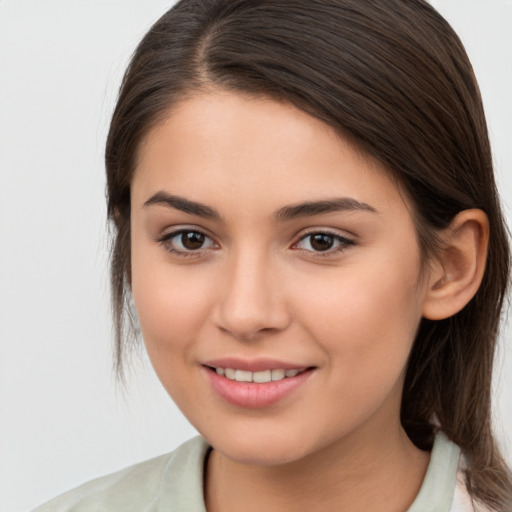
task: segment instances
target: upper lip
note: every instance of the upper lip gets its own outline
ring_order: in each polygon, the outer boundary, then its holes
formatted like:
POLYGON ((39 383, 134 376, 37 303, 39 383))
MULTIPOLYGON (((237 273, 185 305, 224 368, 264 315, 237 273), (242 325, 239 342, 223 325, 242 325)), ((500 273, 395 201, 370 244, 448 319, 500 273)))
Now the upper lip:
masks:
POLYGON ((287 370, 308 368, 310 365, 292 363, 270 358, 244 359, 233 357, 227 357, 223 358, 205 361, 202 365, 214 368, 229 368, 247 371, 256 372, 277 369, 282 369, 287 370))

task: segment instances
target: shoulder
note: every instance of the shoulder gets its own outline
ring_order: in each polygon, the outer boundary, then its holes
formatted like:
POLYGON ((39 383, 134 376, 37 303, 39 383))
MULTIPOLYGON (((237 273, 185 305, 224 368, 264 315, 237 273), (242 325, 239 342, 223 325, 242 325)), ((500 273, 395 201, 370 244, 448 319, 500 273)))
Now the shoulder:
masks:
POLYGON ((138 464, 117 472, 91 481, 54 499, 38 508, 33 512, 115 512, 119 511, 128 512, 144 510, 149 512, 176 511, 204 512, 202 485, 204 461, 209 448, 206 442, 199 436, 188 441, 172 452, 138 464))

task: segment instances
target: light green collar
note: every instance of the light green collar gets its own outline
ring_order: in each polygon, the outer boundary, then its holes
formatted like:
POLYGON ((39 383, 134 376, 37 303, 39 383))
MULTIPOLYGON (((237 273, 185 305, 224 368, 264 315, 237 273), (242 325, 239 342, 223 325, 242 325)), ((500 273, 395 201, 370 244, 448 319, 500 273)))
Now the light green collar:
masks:
POLYGON ((431 459, 423 482, 419 492, 414 502, 408 510, 408 512, 449 512, 450 510, 456 484, 457 470, 459 462, 460 448, 449 440, 441 431, 436 436, 431 454, 431 459))

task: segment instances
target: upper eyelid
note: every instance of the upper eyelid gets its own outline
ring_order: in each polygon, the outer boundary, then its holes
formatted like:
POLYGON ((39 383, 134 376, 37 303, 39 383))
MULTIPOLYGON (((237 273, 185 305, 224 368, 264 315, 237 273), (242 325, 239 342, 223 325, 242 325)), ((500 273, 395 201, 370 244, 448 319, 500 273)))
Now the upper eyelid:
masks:
MULTIPOLYGON (((209 233, 202 229, 189 227, 180 227, 163 233, 153 238, 155 242, 165 246, 167 244, 169 244, 172 239, 184 233, 191 232, 199 233, 203 235, 213 243, 213 245, 219 247, 219 244, 214 237, 212 237, 209 233)), ((176 249, 175 252, 184 254, 188 253, 192 254, 195 253, 199 253, 203 250, 211 249, 211 247, 207 247, 203 249, 201 248, 194 251, 189 251, 176 249)))
POLYGON ((195 226, 182 225, 184 226, 175 226, 166 228, 162 230, 160 234, 155 237, 156 241, 166 240, 185 232, 195 232, 200 233, 211 239, 215 242, 215 237, 206 229, 195 226))
POLYGON ((336 228, 331 228, 313 227, 300 230, 295 236, 295 238, 297 241, 301 240, 306 237, 316 234, 327 234, 336 237, 356 242, 357 236, 345 230, 341 230, 336 228))
POLYGON ((356 242, 350 237, 338 234, 333 232, 327 231, 313 231, 300 236, 294 243, 294 245, 309 237, 320 234, 323 235, 327 235, 332 237, 335 239, 351 243, 351 244, 356 242))

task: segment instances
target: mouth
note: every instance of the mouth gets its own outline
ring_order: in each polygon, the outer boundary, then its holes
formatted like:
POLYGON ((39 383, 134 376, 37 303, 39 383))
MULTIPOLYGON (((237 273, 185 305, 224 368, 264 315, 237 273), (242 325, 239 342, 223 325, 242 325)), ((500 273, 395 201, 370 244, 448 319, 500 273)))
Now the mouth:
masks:
POLYGON ((316 367, 302 367, 276 362, 260 361, 256 363, 250 363, 230 360, 212 362, 202 365, 205 376, 210 384, 212 390, 224 401, 239 408, 252 409, 258 409, 268 407, 278 403, 300 391, 315 373, 316 367))
POLYGON ((265 383, 281 381, 283 379, 295 377, 301 373, 307 371, 310 367, 291 369, 278 368, 259 371, 251 371, 233 368, 215 367, 207 366, 210 370, 215 372, 217 375, 225 377, 230 380, 239 382, 264 384, 265 383))

